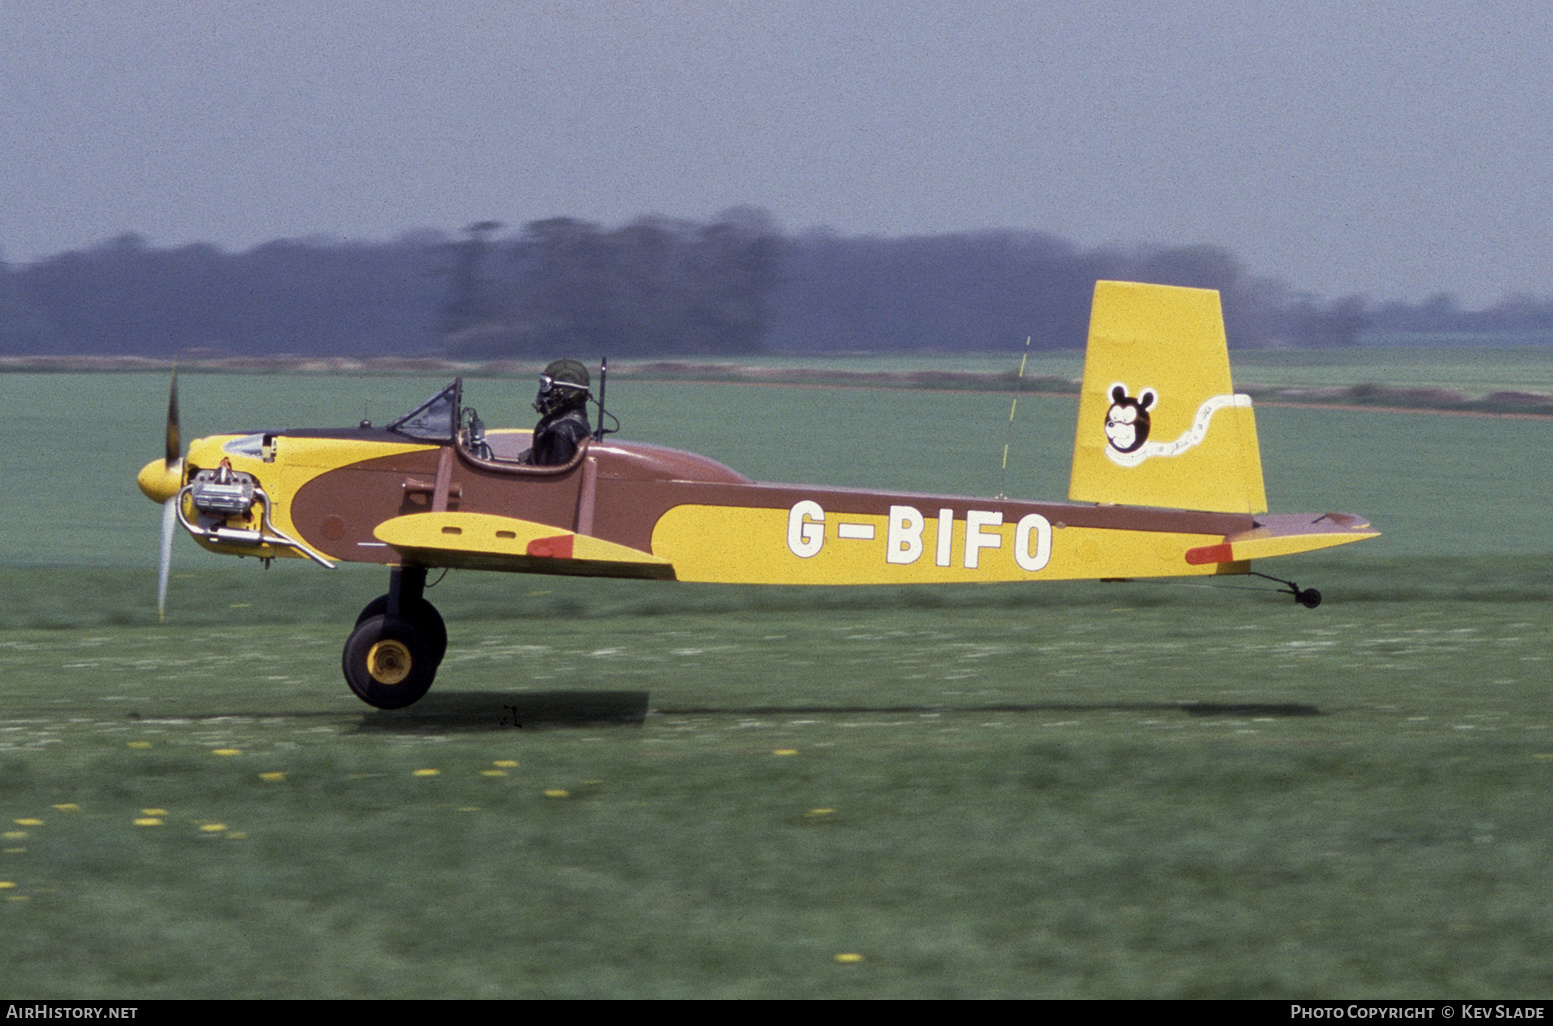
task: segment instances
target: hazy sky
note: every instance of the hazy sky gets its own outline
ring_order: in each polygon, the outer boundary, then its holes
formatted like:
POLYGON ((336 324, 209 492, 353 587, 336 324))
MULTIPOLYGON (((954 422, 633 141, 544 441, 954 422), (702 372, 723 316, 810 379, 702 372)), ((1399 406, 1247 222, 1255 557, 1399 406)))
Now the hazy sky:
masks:
POLYGON ((15 264, 137 230, 158 246, 205 240, 239 250, 276 237, 392 238, 410 229, 569 215, 614 225, 648 212, 702 219, 735 204, 766 207, 789 232, 826 224, 844 234, 906 235, 995 227, 1046 230, 1082 243, 1222 244, 1260 272, 1328 296, 1355 291, 1412 301, 1442 289, 1478 305, 1513 291, 1552 296, 1553 4, 1494 2, 1079 2, 728 0, 264 3, 0 0, 0 250, 15 264))

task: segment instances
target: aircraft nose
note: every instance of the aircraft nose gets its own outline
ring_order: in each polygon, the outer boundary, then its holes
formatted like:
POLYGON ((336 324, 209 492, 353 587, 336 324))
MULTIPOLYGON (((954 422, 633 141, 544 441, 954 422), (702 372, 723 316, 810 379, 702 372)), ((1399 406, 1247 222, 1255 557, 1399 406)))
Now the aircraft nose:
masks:
POLYGON ((137 484, 143 494, 153 501, 162 504, 174 497, 182 486, 183 480, 183 461, 179 459, 171 462, 159 458, 148 462, 137 475, 137 484))

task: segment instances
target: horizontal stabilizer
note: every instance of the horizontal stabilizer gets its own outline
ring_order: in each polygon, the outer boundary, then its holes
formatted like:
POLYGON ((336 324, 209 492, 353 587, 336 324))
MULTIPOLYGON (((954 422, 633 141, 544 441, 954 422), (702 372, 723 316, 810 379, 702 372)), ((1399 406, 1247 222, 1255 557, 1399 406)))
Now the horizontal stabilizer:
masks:
POLYGON ((1186 561, 1192 565, 1227 563, 1309 552, 1376 537, 1381 534, 1362 518, 1351 514, 1327 513, 1318 516, 1310 514, 1283 514, 1259 517, 1255 528, 1225 536, 1223 543, 1193 548, 1186 552, 1186 561))

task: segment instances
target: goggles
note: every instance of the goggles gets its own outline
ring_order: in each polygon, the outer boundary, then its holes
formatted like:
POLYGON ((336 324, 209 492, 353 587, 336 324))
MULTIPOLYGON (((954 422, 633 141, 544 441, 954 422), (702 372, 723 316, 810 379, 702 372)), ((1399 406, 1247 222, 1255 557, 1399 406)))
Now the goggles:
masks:
POLYGON ((559 388, 587 391, 587 386, 567 381, 558 381, 546 374, 541 374, 539 378, 541 394, 545 394, 559 388))

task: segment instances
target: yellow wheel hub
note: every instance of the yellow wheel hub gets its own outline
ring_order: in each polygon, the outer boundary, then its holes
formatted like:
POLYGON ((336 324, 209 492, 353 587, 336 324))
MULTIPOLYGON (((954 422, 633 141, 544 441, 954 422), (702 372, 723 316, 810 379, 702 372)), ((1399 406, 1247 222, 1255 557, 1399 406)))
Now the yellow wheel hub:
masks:
POLYGON ((396 685, 402 682, 409 676, 412 666, 412 657, 408 648, 401 641, 386 639, 374 644, 367 655, 367 670, 375 682, 386 685, 396 685))

